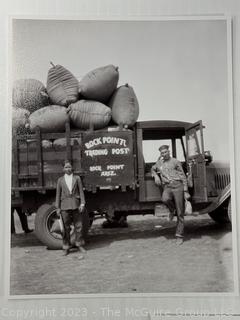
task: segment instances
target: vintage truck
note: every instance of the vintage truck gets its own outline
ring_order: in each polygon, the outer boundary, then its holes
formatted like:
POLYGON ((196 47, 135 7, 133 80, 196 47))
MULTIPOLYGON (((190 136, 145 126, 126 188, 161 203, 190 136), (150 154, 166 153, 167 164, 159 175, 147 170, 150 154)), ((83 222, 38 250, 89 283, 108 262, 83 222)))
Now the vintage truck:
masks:
POLYGON ((66 122, 66 131, 59 133, 43 133, 38 127, 35 133, 14 134, 12 148, 12 207, 21 206, 24 211, 36 212, 35 223, 35 232, 39 239, 49 248, 61 248, 61 234, 54 204, 57 178, 62 174, 62 164, 66 158, 72 161, 74 172, 82 177, 86 196, 86 210, 83 214, 82 225, 82 232, 85 237, 95 217, 100 214, 104 215, 108 223, 120 223, 125 220, 127 215, 136 214, 166 214, 167 209, 161 202, 161 190, 155 184, 150 172, 152 164, 157 160, 158 154, 151 158, 151 151, 157 151, 160 144, 166 143, 170 145, 172 155, 180 160, 188 178, 194 215, 208 213, 215 222, 224 223, 231 221, 230 167, 215 166, 210 152, 204 150, 203 131, 204 127, 201 121, 194 123, 164 120, 154 121, 138 121, 132 129, 114 126, 99 130, 91 129, 84 131, 70 129, 70 124, 66 122))

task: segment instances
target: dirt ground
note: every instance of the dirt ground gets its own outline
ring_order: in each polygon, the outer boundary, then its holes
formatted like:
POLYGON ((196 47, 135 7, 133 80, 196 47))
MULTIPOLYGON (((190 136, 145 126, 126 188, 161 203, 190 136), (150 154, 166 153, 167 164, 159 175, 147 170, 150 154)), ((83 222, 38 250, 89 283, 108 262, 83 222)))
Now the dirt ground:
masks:
MULTIPOLYGON (((100 220, 95 221, 90 231, 88 242, 86 246, 87 252, 83 260, 78 260, 78 254, 74 251, 66 257, 62 257, 62 250, 48 250, 39 242, 34 233, 24 235, 17 220, 17 234, 12 236, 11 247, 11 268, 10 295, 61 294, 112 293, 152 293, 197 292, 233 292, 233 273, 231 228, 227 226, 219 226, 210 219, 207 215, 197 217, 186 217, 186 239, 182 246, 176 246, 174 235, 176 221, 170 223, 166 220, 152 216, 136 216, 128 217, 129 228, 102 229, 100 220)), ((33 227, 34 214, 29 219, 29 226, 33 227)))

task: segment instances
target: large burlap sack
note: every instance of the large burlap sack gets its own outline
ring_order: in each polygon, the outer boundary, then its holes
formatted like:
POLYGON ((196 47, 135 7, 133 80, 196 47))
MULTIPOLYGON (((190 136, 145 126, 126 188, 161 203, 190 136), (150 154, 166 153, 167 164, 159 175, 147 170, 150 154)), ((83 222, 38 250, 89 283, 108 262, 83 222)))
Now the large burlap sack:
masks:
POLYGON ((14 130, 18 130, 22 128, 25 128, 25 126, 27 122, 30 115, 30 112, 28 110, 21 108, 17 108, 13 107, 12 110, 12 129, 14 130))
MULTIPOLYGON (((56 151, 66 147, 67 146, 67 142, 66 138, 57 138, 59 139, 55 139, 53 143, 53 146, 56 151)), ((76 145, 80 145, 81 143, 81 142, 80 138, 75 137, 70 139, 70 145, 72 146, 76 145)))
POLYGON ((14 81, 13 85, 12 98, 12 103, 13 107, 18 108, 23 108, 32 112, 41 108, 48 105, 49 104, 49 100, 45 86, 39 80, 33 79, 21 79, 14 81))
POLYGON ((77 101, 79 93, 78 92, 78 81, 72 73, 61 65, 56 65, 55 67, 52 63, 53 67, 49 69, 48 73, 47 82, 47 91, 52 103, 56 105, 67 106, 73 102, 77 101))
POLYGON ((187 200, 185 200, 185 213, 183 214, 187 215, 191 215, 193 212, 191 202, 187 200))
POLYGON ((134 91, 132 87, 127 84, 125 85, 120 87, 116 89, 111 98, 108 104, 108 105, 112 110, 112 117, 113 121, 119 125, 121 124, 126 125, 129 127, 133 126, 137 120, 139 115, 139 106, 137 98, 134 91))
POLYGON ((67 109, 62 106, 52 105, 40 109, 34 112, 30 115, 28 120, 27 127, 29 127, 31 131, 35 131, 37 126, 39 126, 42 132, 61 132, 65 131, 65 125, 68 120, 69 122, 69 118, 67 113, 67 109))
POLYGON ((67 110, 68 113, 70 118, 71 123, 77 128, 82 129, 88 129, 91 125, 95 128, 93 129, 98 129, 103 128, 107 126, 111 118, 111 109, 105 105, 101 103, 96 101, 86 100, 82 100, 70 105, 67 110))
POLYGON ((48 150, 52 148, 52 142, 49 140, 42 140, 42 148, 46 150, 48 150))
POLYGON ((84 98, 101 102, 106 103, 114 91, 117 87, 119 76, 118 67, 111 65, 106 65, 108 66, 101 67, 93 70, 86 74, 79 83, 79 92, 84 98))

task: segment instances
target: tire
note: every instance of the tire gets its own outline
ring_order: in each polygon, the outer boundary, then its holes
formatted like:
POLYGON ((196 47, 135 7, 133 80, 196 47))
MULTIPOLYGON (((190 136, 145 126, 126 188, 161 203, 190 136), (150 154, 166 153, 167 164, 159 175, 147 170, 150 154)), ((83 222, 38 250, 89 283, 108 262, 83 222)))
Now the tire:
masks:
POLYGON ((90 212, 89 215, 89 227, 90 229, 92 225, 94 220, 94 212, 90 212))
POLYGON ((127 220, 127 216, 125 215, 121 212, 117 212, 116 214, 115 212, 113 219, 110 220, 106 218, 106 220, 102 223, 102 227, 105 228, 124 228, 128 227, 127 220))
MULTIPOLYGON (((58 222, 58 218, 56 212, 56 207, 48 204, 44 204, 38 209, 37 214, 35 220, 35 231, 38 238, 42 243, 46 245, 48 249, 62 249, 62 238, 60 226, 58 222)), ((85 240, 88 233, 89 227, 89 218, 86 210, 82 214, 82 235, 85 240)), ((74 233, 72 227, 71 236, 71 242, 74 243, 74 233)))
POLYGON ((223 224, 227 224, 231 222, 230 217, 229 219, 229 214, 231 214, 231 201, 232 200, 228 199, 218 208, 209 214, 209 215, 216 223, 223 224), (230 212, 228 212, 228 209, 230 203, 230 209, 229 207, 230 212))
POLYGON ((228 213, 228 217, 230 222, 232 223, 232 217, 231 202, 231 197, 228 202, 228 209, 227 207, 228 213))

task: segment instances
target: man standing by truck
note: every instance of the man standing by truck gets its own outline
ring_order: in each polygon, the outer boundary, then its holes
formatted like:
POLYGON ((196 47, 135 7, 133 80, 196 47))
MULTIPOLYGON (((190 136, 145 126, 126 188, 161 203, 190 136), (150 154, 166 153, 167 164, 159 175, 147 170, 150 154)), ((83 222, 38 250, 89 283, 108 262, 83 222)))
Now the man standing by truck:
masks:
MULTIPOLYGON (((79 251, 79 252, 83 252, 86 250, 82 247, 83 241, 81 233, 82 223, 82 219, 81 215, 85 208, 85 198, 81 178, 77 175, 73 175, 72 164, 68 161, 65 161, 63 170, 65 174, 57 180, 56 198, 56 202, 57 214, 62 217, 63 224, 64 228, 63 241, 63 255, 68 255, 70 250, 71 245, 70 240, 70 226, 72 222, 75 230, 75 244, 79 251)), ((80 256, 81 259, 84 256, 80 256)))
POLYGON ((175 214, 177 215, 176 240, 179 245, 183 243, 184 231, 184 220, 185 204, 185 200, 190 198, 188 191, 187 180, 180 161, 170 156, 169 145, 163 145, 159 147, 160 156, 156 163, 152 166, 151 170, 152 176, 154 179, 157 186, 162 186, 163 190, 162 195, 162 202, 167 205, 170 211, 169 218, 170 222, 172 220, 175 214))
POLYGON ((16 233, 15 226, 14 211, 16 211, 19 217, 21 225, 22 228, 25 233, 25 234, 33 232, 33 229, 29 229, 28 224, 27 215, 23 212, 21 207, 17 206, 12 206, 11 209, 11 234, 15 234, 16 233))

